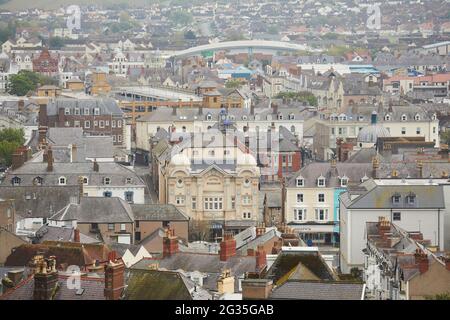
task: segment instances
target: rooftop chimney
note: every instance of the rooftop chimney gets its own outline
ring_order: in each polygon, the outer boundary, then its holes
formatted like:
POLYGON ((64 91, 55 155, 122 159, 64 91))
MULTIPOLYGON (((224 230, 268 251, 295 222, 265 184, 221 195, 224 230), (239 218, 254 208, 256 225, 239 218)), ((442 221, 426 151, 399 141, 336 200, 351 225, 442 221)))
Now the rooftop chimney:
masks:
POLYGON ((268 279, 243 279, 242 282, 242 300, 255 300, 268 299, 272 289, 273 281, 268 279))
POLYGON ((235 280, 233 276, 231 276, 231 272, 229 269, 225 269, 222 273, 217 283, 218 292, 219 294, 230 293, 234 293, 234 286, 235 280))
POLYGON ((372 178, 375 179, 377 178, 377 171, 379 167, 379 161, 377 157, 374 157, 372 160, 372 178))
POLYGON ((104 295, 107 300, 118 300, 121 298, 124 287, 124 271, 125 267, 122 261, 117 260, 115 251, 111 251, 108 255, 109 262, 105 267, 105 284, 104 295))
POLYGON ((71 154, 70 156, 71 162, 76 162, 77 156, 77 148, 76 144, 72 144, 71 147, 71 154))
POLYGON ((259 223, 257 227, 256 228, 256 237, 259 237, 265 234, 266 230, 265 225, 264 223, 259 223))
POLYGON ((261 273, 267 266, 267 261, 266 252, 263 245, 258 245, 256 253, 256 270, 254 270, 258 273, 261 273))
POLYGON ((53 256, 45 260, 43 256, 36 256, 34 259, 35 270, 34 279, 34 289, 33 296, 34 300, 52 300, 55 294, 58 281, 58 274, 56 268, 56 260, 53 256))
POLYGON ((220 244, 220 249, 219 253, 220 257, 220 261, 226 261, 231 257, 236 255, 236 241, 231 233, 225 233, 223 241, 220 244))
POLYGON ((174 230, 169 228, 165 230, 166 233, 164 238, 163 239, 163 257, 168 257, 178 252, 179 251, 178 244, 178 239, 175 235, 174 230))
POLYGON ((45 144, 46 142, 47 133, 48 127, 44 126, 39 126, 38 132, 39 136, 38 135, 39 140, 39 144, 45 144))
POLYGON ((77 202, 80 202, 81 198, 84 194, 84 178, 81 176, 80 175, 78 179, 79 193, 78 197, 79 201, 77 202))
POLYGON ((74 235, 73 242, 78 243, 80 243, 80 230, 77 228, 75 228, 74 231, 74 235))
POLYGON ((93 168, 94 172, 99 172, 99 163, 98 165, 97 161, 95 157, 93 164, 93 168))
POLYGON ((12 155, 12 169, 14 170, 22 166, 25 162, 25 157, 24 152, 21 148, 17 148, 13 154, 12 155))
POLYGON ((419 178, 423 178, 423 162, 419 160, 417 163, 417 168, 419 172, 418 175, 419 173, 419 178))
POLYGON ((52 172, 53 170, 53 162, 54 162, 52 150, 51 145, 48 147, 47 154, 47 170, 48 172, 52 172))
POLYGON ((429 265, 428 257, 426 253, 425 253, 420 249, 416 249, 416 251, 414 255, 416 265, 418 265, 419 270, 421 274, 422 274, 428 271, 429 265))

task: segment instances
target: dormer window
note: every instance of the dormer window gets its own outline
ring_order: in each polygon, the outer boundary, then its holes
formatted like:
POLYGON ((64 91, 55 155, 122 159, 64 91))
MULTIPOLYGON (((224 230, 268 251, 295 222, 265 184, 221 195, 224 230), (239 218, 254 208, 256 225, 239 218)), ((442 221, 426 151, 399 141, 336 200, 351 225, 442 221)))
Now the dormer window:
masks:
POLYGON ((94 115, 100 115, 100 109, 98 108, 94 108, 94 115))
POLYGON ((283 120, 283 115, 280 113, 278 113, 277 118, 279 120, 283 120))
POLYGON ((406 198, 406 201, 408 205, 414 205, 416 201, 416 195, 414 193, 410 193, 406 198))
POLYGON ((401 121, 406 121, 407 119, 407 117, 404 113, 401 117, 401 121))
POLYGON ((19 186, 21 182, 21 179, 18 177, 13 177, 11 181, 13 186, 19 186))
POLYGON ((394 194, 392 197, 392 203, 395 204, 400 204, 401 198, 400 194, 394 194))
POLYGON ((295 119, 295 115, 292 113, 290 114, 289 115, 289 120, 294 120, 295 119))
POLYGON ((89 115, 89 108, 84 108, 84 112, 83 110, 84 115, 89 115))
POLYGON ((103 184, 106 185, 110 185, 111 183, 111 178, 109 177, 104 177, 103 180, 103 184))
POLYGON ((433 114, 431 118, 432 120, 436 120, 437 118, 436 114, 433 114))
POLYGON ((39 185, 39 186, 43 184, 43 178, 41 177, 37 177, 33 179, 33 184, 35 185, 39 185))
POLYGON ((65 108, 65 112, 64 110, 65 115, 70 115, 70 109, 69 108, 65 108))
POLYGON ((415 117, 415 121, 420 121, 420 115, 416 114, 415 117))
POLYGON ((212 115, 211 114, 207 114, 206 119, 208 120, 212 120, 212 115))
POLYGON ((66 185, 67 181, 66 177, 59 177, 58 181, 59 185, 66 185))
POLYGON ((126 184, 131 184, 133 180, 133 179, 129 177, 127 178, 126 179, 126 184))
POLYGON ((304 178, 302 177, 298 177, 296 180, 296 186, 299 187, 303 187, 304 185, 304 178))
POLYGON ((320 187, 325 187, 325 178, 322 176, 318 178, 317 181, 317 186, 320 187))
POLYGON ((341 187, 346 187, 348 184, 348 177, 345 176, 341 178, 341 187))
POLYGON ((390 121, 391 120, 391 116, 390 115, 386 115, 385 117, 385 121, 390 121))

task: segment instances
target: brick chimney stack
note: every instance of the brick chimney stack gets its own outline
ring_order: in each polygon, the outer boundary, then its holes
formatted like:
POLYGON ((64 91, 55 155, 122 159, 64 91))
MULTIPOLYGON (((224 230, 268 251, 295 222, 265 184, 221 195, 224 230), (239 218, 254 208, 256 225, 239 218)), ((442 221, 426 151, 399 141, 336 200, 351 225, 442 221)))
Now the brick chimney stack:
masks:
POLYGON ((231 257, 236 255, 236 241, 231 233, 225 233, 223 241, 220 244, 220 249, 219 253, 220 257, 220 261, 226 261, 231 257))
POLYGON ((419 178, 423 178, 423 162, 419 160, 417 163, 417 168, 419 172, 419 174, 418 172, 419 178))
POLYGON ((53 170, 53 165, 54 161, 53 154, 52 150, 51 145, 48 147, 47 154, 47 170, 48 172, 52 172, 53 170))
POLYGON ((47 133, 48 127, 44 126, 39 126, 38 130, 38 134, 39 144, 46 144, 47 141, 46 136, 47 138, 47 133))
POLYGON ((242 282, 242 300, 255 300, 268 299, 269 296, 272 290, 273 285, 273 281, 268 279, 243 279, 242 282))
POLYGON ((53 256, 45 260, 43 256, 36 256, 34 259, 35 272, 34 275, 34 283, 33 300, 52 300, 55 294, 58 281, 58 273, 56 269, 56 260, 54 256, 53 256))
POLYGON ((266 232, 265 224, 263 223, 259 223, 257 227, 256 228, 256 237, 259 237, 265 234, 266 232))
POLYGON ((26 155, 24 150, 22 150, 24 149, 20 147, 16 149, 12 155, 12 169, 14 170, 22 166, 26 161, 26 155))
POLYGON ((267 266, 267 259, 266 252, 263 245, 258 245, 256 253, 256 271, 257 273, 261 273, 267 266))
POLYGON ((80 243, 80 230, 77 228, 75 228, 74 231, 74 235, 73 242, 78 243, 80 243))
POLYGON ((414 255, 415 259, 415 264, 418 265, 419 270, 421 274, 422 274, 428 271, 429 265, 428 257, 426 253, 425 253, 420 249, 416 249, 416 251, 414 255))
POLYGON ((76 144, 72 144, 71 147, 71 151, 70 158, 71 162, 76 162, 77 156, 77 148, 76 144))
POLYGON ((374 157, 372 160, 372 178, 375 179, 377 178, 377 171, 379 167, 379 161, 377 157, 374 157))
POLYGON ((105 284, 104 295, 107 300, 118 300, 121 298, 124 287, 125 287, 124 282, 124 273, 125 267, 122 261, 118 260, 116 257, 116 251, 111 251, 108 255, 109 262, 105 267, 105 284))
POLYGON ((164 238, 163 239, 163 258, 168 257, 178 252, 179 251, 178 244, 178 239, 175 235, 175 234, 174 230, 169 228, 165 230, 166 233, 164 238))

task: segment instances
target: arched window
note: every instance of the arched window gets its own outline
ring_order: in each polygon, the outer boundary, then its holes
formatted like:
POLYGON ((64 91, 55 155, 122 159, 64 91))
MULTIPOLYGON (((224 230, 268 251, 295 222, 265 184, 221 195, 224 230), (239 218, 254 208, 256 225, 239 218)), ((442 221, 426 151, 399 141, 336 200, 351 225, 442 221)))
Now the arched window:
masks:
POLYGON ((21 181, 22 180, 18 177, 13 177, 11 181, 13 186, 16 186, 20 185, 21 181))
POLYGON ((33 180, 33 184, 36 185, 42 185, 43 183, 43 178, 38 176, 37 178, 36 176, 33 180))
POLYGON ((62 176, 63 177, 59 177, 58 181, 59 185, 66 185, 67 181, 66 177, 62 176))

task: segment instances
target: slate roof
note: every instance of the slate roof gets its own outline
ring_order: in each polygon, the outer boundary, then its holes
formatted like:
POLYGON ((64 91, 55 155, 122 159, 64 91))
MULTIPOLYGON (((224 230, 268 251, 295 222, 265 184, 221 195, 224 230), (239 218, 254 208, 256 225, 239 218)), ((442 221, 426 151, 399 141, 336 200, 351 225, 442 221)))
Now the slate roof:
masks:
POLYGON ((326 187, 341 187, 341 183, 339 178, 348 177, 348 184, 359 184, 362 178, 366 176, 370 178, 372 173, 372 163, 337 163, 335 168, 332 167, 330 162, 323 163, 313 162, 305 166, 291 177, 287 183, 287 187, 296 187, 296 179, 299 177, 303 177, 304 181, 304 187, 309 188, 317 187, 317 179, 322 176, 326 178, 325 183, 326 187))
POLYGON ((60 108, 68 108, 72 110, 71 114, 73 114, 73 110, 76 108, 80 108, 81 112, 83 112, 84 108, 89 108, 89 114, 94 114, 94 108, 100 108, 100 115, 123 115, 123 112, 120 108, 115 100, 110 98, 96 99, 77 99, 61 98, 57 98, 54 100, 49 102, 47 106, 47 115, 57 115, 60 108))
POLYGON ((178 272, 163 271, 155 270, 140 270, 132 269, 130 272, 124 298, 126 300, 193 300, 183 278, 178 272))
POLYGON ((68 221, 75 220, 79 223, 130 223, 134 221, 134 217, 130 205, 122 199, 117 197, 80 197, 80 203, 71 203, 49 218, 50 219, 56 221, 68 221))
POLYGON ((51 256, 56 256, 57 262, 58 264, 76 265, 82 267, 93 264, 96 260, 103 261, 107 260, 109 250, 104 244, 84 244, 68 242, 51 241, 47 241, 41 244, 24 244, 18 247, 10 254, 5 262, 5 266, 27 266, 34 256, 39 253, 43 254, 45 258, 49 258, 51 256))
POLYGON ((43 186, 58 186, 59 177, 63 176, 66 177, 66 185, 78 185, 79 176, 88 177, 88 185, 103 185, 103 178, 110 177, 110 186, 125 186, 127 183, 127 178, 132 178, 132 182, 127 185, 140 186, 145 186, 145 184, 139 176, 135 172, 120 164, 113 162, 98 162, 99 172, 94 171, 93 162, 55 162, 53 165, 53 171, 47 172, 47 163, 39 162, 27 162, 22 166, 8 173, 3 184, 10 184, 12 178, 16 176, 21 179, 20 186, 32 186, 34 178, 39 177, 43 178, 43 186))
POLYGON ((189 217, 182 213, 178 208, 171 204, 132 204, 131 207, 135 220, 146 221, 188 221, 189 217))
POLYGON ((325 282, 317 281, 304 281, 288 280, 280 286, 274 289, 268 299, 279 300, 361 300, 364 292, 364 283, 325 282))
POLYGON ((376 185, 352 201, 349 201, 349 192, 342 193, 340 198, 348 201, 343 203, 349 208, 354 209, 363 209, 367 208, 380 209, 412 209, 410 208, 430 209, 445 208, 443 191, 443 187, 439 185, 376 185), (406 197, 412 193, 416 196, 415 204, 408 204, 406 201, 406 197), (398 204, 393 203, 392 198, 395 195, 401 195, 400 203, 398 204))
MULTIPOLYGON (((76 289, 68 289, 67 283, 68 275, 58 275, 58 280, 59 286, 54 298, 54 300, 105 300, 104 293, 104 278, 88 277, 82 276, 80 280, 81 288, 85 290, 79 296, 76 289)), ((34 284, 34 277, 30 276, 15 288, 7 292, 2 296, 0 296, 0 300, 33 300, 34 284)))
POLYGON ((300 263, 311 271, 318 279, 323 280, 331 281, 335 279, 335 276, 326 263, 320 256, 319 252, 303 251, 282 251, 267 272, 266 277, 273 280, 275 284, 282 283, 285 277, 289 275, 300 263))
POLYGON ((78 186, 40 186, 18 187, 0 185, 0 197, 6 199, 15 199, 15 207, 17 216, 24 218, 47 218, 63 208, 70 202, 71 197, 78 196, 79 192, 78 186))

